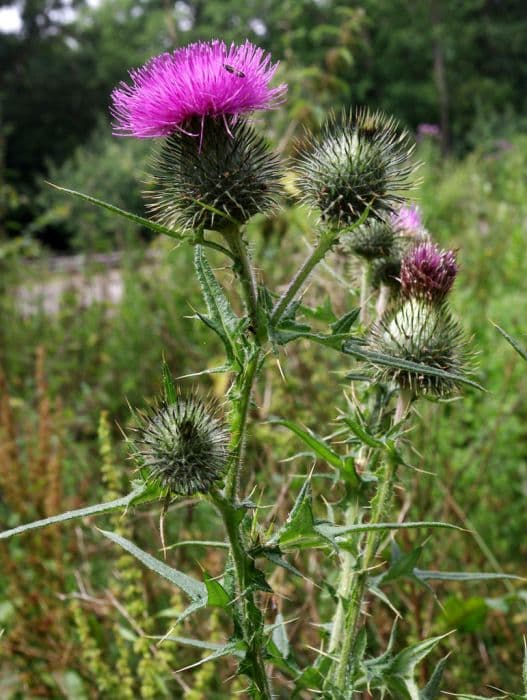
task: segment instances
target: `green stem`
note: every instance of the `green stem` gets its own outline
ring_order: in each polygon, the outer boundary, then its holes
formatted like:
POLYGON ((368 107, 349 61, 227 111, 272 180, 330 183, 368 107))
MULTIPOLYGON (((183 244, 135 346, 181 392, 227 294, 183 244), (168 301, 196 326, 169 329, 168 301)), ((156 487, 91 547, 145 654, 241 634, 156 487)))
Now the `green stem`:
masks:
POLYGON ((258 327, 258 291, 257 284, 253 268, 250 262, 247 246, 243 239, 242 233, 239 228, 233 227, 223 234, 235 261, 235 270, 239 277, 241 283, 244 300, 254 333, 257 335, 258 327))
POLYGON ((235 570, 237 594, 238 617, 247 651, 246 659, 252 667, 251 677, 258 691, 260 700, 269 700, 273 697, 269 679, 266 672, 263 650, 263 618, 259 615, 255 615, 256 605, 253 593, 250 587, 250 569, 253 565, 253 560, 247 552, 241 535, 236 507, 226 498, 217 491, 212 491, 212 498, 223 520, 227 534, 235 570))
POLYGON ((272 312, 271 318, 272 322, 276 324, 284 314, 298 292, 314 268, 324 257, 336 240, 336 235, 334 231, 328 230, 321 234, 317 244, 291 281, 288 287, 276 304, 272 312))
POLYGON ((368 303, 370 292, 370 286, 371 270, 369 262, 365 261, 362 265, 361 275, 360 298, 360 321, 363 326, 367 326, 369 322, 368 303))
POLYGON ((248 363, 236 377, 234 391, 237 395, 233 402, 232 415, 230 426, 231 431, 230 452, 230 459, 226 478, 225 493, 230 502, 234 504, 237 498, 239 483, 239 476, 243 455, 245 436, 253 386, 260 361, 261 350, 255 349, 251 358, 248 363))
MULTIPOLYGON (((335 632, 342 644, 333 679, 333 683, 339 691, 344 692, 349 683, 348 674, 355 650, 358 637, 362 606, 367 586, 368 570, 371 566, 376 555, 382 535, 381 531, 375 530, 367 533, 363 554, 358 561, 358 571, 344 570, 343 575, 344 583, 342 588, 349 591, 347 611, 342 626, 342 631, 335 632)), ((393 484, 398 463, 394 456, 388 453, 385 458, 382 471, 379 475, 379 486, 376 494, 372 502, 371 523, 376 524, 382 521, 389 506, 393 492, 393 484)), ((403 420, 408 411, 412 397, 411 393, 402 389, 398 398, 394 419, 394 425, 403 420)))

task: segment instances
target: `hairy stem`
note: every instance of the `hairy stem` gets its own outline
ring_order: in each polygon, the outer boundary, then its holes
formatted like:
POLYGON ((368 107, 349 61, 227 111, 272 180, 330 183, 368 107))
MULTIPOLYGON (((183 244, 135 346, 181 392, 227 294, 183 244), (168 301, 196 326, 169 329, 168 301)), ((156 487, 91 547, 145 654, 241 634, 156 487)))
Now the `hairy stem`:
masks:
POLYGON ((251 665, 251 677, 261 700, 269 700, 273 697, 270 682, 266 672, 263 651, 263 617, 258 613, 251 586, 250 572, 254 565, 251 557, 245 547, 239 524, 239 517, 236 507, 218 491, 212 491, 212 499, 222 517, 229 542, 235 571, 237 595, 236 603, 239 613, 238 618, 241 628, 244 642, 247 646, 246 661, 251 665))
POLYGON ((284 314, 291 303, 315 267, 325 256, 336 240, 336 235, 334 231, 328 230, 321 234, 318 242, 291 281, 289 285, 278 301, 273 309, 271 317, 272 322, 276 324, 284 314))
MULTIPOLYGON (((348 598, 347 610, 343 620, 335 618, 334 624, 338 621, 341 625, 341 630, 333 632, 341 644, 339 657, 331 680, 339 691, 344 692, 348 684, 348 675, 355 651, 359 631, 363 600, 366 592, 369 569, 372 565, 383 534, 377 530, 367 532, 363 553, 357 563, 357 570, 343 570, 343 587, 348 589, 348 598)), ((393 484, 398 463, 394 455, 388 453, 385 457, 379 476, 379 486, 371 505, 371 523, 376 524, 382 521, 389 507, 393 493, 393 484)), ((408 411, 412 397, 411 393, 402 389, 398 397, 394 420, 394 424, 401 422, 405 417, 408 411)))
POLYGON ((244 300, 251 323, 253 332, 258 336, 258 291, 256 279, 253 268, 250 262, 247 245, 244 241, 240 229, 234 227, 224 234, 235 261, 234 268, 239 278, 242 288, 242 292, 244 300))
POLYGON ((366 261, 362 264, 361 276, 360 297, 360 321, 363 326, 367 326, 369 322, 368 303, 370 292, 370 278, 371 276, 370 263, 366 261))
POLYGON ((243 456, 245 441, 246 430, 253 386, 260 361, 261 353, 260 349, 255 349, 251 358, 248 363, 240 372, 236 378, 233 390, 232 413, 230 424, 231 434, 230 449, 230 456, 225 485, 225 493, 230 502, 234 504, 237 500, 239 484, 239 477, 243 456))

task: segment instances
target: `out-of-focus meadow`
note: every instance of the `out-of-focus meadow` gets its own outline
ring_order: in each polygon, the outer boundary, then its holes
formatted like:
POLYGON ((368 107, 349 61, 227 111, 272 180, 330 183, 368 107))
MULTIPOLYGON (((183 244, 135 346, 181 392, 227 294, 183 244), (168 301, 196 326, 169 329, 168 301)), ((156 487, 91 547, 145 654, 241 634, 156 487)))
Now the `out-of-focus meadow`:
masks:
MULTIPOLYGON (((461 267, 452 302, 478 353, 477 379, 488 391, 441 404, 421 404, 409 460, 397 506, 414 520, 449 520, 469 530, 433 537, 418 565, 429 569, 505 572, 527 577, 527 366, 502 339, 491 321, 521 340, 527 330, 527 137, 526 132, 527 18, 524 2, 484 0, 361 0, 352 3, 335 0, 215 0, 168 3, 151 0, 104 0, 99 4, 53 0, 27 0, 19 4, 21 29, 0 34, 0 508, 0 529, 125 493, 134 471, 121 435, 130 425, 130 406, 143 407, 160 389, 162 356, 177 377, 221 363, 221 348, 191 316, 202 303, 189 271, 193 253, 183 245, 152 238, 135 226, 56 193, 45 180, 96 196, 140 214, 151 144, 112 137, 107 108, 112 87, 150 56, 199 38, 252 39, 281 61, 280 77, 290 84, 287 104, 259 122, 286 159, 306 127, 316 130, 328 112, 361 103, 393 113, 418 139, 416 157, 424 162, 417 198, 427 227, 441 244, 457 249, 461 267)), ((196 661, 196 651, 157 642, 147 636, 164 634, 183 607, 179 595, 97 537, 94 521, 25 535, 0 547, 0 690, 1 698, 225 698, 222 681, 233 669, 208 664, 192 674, 172 672, 196 661)), ((520 693, 524 633, 527 629, 527 582, 434 583, 432 591, 409 579, 393 588, 392 597, 401 613, 400 636, 407 641, 457 629, 442 648, 453 652, 446 674, 446 689, 492 697, 491 685, 520 693)), ((265 473, 265 503, 278 503, 284 516, 296 492, 295 475, 310 470, 310 459, 285 460, 299 450, 281 430, 265 421, 272 415, 291 416, 323 435, 332 433, 338 404, 344 404, 351 361, 300 344, 260 379, 255 410, 260 420, 249 440, 245 479, 265 473)), ((284 208, 271 219, 255 219, 248 227, 254 259, 268 282, 281 285, 312 240, 313 219, 294 204, 290 182, 284 208)), ((342 313, 356 302, 356 274, 343 249, 333 252, 307 290, 313 305, 330 302, 342 313)), ((282 591, 292 637, 309 652, 326 594, 313 585, 299 607, 293 578, 274 573, 274 586, 282 591)), ((208 505, 191 506, 182 500, 167 523, 167 541, 215 539, 208 505)), ((131 518, 98 519, 155 551, 160 509, 138 509, 131 518)), ((184 570, 218 571, 217 554, 195 544, 170 550, 168 560, 184 570)), ((221 398, 226 390, 224 375, 181 380, 183 387, 200 382, 221 398)), ((398 534, 397 544, 407 552, 423 543, 424 534, 398 534)), ((210 638, 221 634, 220 613, 199 619, 210 638)), ((383 635, 389 635, 390 619, 379 603, 375 608, 383 635)), ((317 553, 302 563, 305 571, 317 583, 317 553)), ((220 275, 228 283, 233 273, 226 268, 220 275)))

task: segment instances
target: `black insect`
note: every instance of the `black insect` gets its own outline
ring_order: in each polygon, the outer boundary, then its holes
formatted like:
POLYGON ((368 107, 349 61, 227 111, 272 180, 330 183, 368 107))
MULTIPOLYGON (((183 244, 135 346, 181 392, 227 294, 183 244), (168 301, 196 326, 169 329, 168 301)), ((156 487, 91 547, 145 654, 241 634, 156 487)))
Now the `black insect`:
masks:
POLYGON ((246 77, 244 72, 237 69, 229 64, 223 64, 223 68, 228 71, 228 72, 237 76, 238 77, 242 78, 246 77))

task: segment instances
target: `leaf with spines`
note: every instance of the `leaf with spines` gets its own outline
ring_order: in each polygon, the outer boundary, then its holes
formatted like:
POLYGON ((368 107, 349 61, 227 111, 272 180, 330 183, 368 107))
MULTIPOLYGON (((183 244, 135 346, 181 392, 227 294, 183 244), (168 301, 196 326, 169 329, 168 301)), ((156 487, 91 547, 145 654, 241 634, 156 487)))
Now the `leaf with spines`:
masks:
POLYGON ((65 512, 60 514, 36 521, 10 529, 0 533, 0 539, 6 539, 19 534, 22 534, 28 531, 45 527, 55 524, 59 524, 66 521, 91 516, 101 515, 119 510, 123 510, 129 507, 160 499, 160 490, 154 485, 150 485, 143 483, 135 488, 132 492, 127 495, 111 501, 90 506, 83 508, 65 512))
POLYGON ((419 700, 438 700, 441 689, 441 683, 444 671, 449 655, 448 655, 441 659, 435 668, 433 673, 424 689, 419 692, 419 700))
POLYGON ((509 335, 506 331, 496 324, 492 323, 498 331, 524 360, 527 361, 527 349, 521 345, 516 339, 509 335))
POLYGON ((118 534, 110 531, 100 530, 101 534, 122 548, 155 573, 164 578, 180 589, 190 597, 192 601, 198 603, 207 600, 207 589, 205 585, 199 581, 169 566, 138 547, 134 543, 118 534))
POLYGON ((198 314, 199 318, 209 327, 216 332, 224 344, 228 357, 231 362, 235 360, 239 363, 239 348, 237 342, 242 321, 234 312, 223 290, 219 284, 206 258, 200 245, 196 245, 194 259, 197 276, 208 311, 208 315, 198 314))

